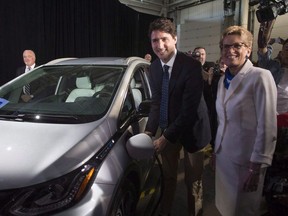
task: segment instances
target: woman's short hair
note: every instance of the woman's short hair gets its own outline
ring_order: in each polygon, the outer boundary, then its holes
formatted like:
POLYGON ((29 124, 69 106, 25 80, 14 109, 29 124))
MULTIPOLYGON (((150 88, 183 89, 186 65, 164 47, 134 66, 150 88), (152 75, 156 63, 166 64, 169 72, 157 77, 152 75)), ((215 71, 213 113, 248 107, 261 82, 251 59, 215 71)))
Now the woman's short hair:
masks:
POLYGON ((253 37, 252 33, 245 28, 241 26, 237 26, 235 25, 227 28, 226 29, 223 33, 219 44, 221 49, 221 46, 222 48, 224 38, 229 35, 236 35, 240 36, 243 40, 243 42, 247 47, 252 48, 253 41, 253 37))

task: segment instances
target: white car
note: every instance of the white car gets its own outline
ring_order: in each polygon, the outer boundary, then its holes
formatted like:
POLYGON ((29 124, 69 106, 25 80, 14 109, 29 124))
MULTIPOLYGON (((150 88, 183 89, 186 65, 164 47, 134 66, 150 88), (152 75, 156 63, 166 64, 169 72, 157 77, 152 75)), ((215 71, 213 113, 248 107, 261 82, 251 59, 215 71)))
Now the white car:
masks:
POLYGON ((156 208, 160 197, 161 181, 161 175, 159 167, 159 161, 154 152, 151 138, 144 133, 151 94, 147 77, 147 73, 150 63, 141 58, 135 57, 125 58, 103 58, 61 59, 52 61, 16 78, 0 87, 0 216, 35 216, 46 215, 69 216, 107 216, 152 215, 156 208), (30 84, 30 94, 25 93, 24 87, 30 84))

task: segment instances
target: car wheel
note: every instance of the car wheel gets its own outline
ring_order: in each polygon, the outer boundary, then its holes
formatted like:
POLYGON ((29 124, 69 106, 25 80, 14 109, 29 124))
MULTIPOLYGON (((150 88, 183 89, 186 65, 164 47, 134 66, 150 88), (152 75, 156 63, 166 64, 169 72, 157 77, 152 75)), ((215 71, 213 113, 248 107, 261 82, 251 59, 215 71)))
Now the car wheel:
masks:
POLYGON ((112 211, 110 215, 113 216, 134 216, 138 199, 137 198, 137 193, 134 185, 129 181, 125 181, 120 187, 115 197, 114 202, 112 206, 112 211))

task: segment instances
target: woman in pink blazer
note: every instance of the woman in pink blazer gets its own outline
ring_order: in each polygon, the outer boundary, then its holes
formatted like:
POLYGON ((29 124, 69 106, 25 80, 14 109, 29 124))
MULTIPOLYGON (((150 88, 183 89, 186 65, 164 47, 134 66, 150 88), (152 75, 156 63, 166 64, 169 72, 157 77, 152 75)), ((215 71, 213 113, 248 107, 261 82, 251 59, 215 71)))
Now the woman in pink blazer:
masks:
POLYGON ((271 165, 273 154, 275 149, 277 129, 276 122, 276 101, 277 93, 275 84, 271 73, 267 70, 255 67, 249 59, 251 53, 253 37, 251 33, 243 27, 237 26, 230 26, 224 32, 220 41, 221 55, 224 62, 228 67, 225 72, 225 76, 221 77, 218 86, 216 106, 219 124, 215 141, 216 183, 216 205, 220 213, 224 216, 257 216, 260 204, 264 179, 267 166, 271 165))

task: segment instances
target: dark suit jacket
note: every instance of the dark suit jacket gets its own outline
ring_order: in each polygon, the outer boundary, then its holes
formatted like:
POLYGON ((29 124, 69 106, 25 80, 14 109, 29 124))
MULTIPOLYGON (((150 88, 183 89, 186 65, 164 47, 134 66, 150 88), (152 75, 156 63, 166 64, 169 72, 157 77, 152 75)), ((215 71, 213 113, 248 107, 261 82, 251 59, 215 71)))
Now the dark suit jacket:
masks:
MULTIPOLYGON (((25 73, 26 67, 27 66, 22 66, 18 68, 17 67, 16 73, 16 77, 20 76, 20 75, 25 73)), ((38 66, 35 64, 34 68, 35 68, 38 66)))
POLYGON ((25 73, 26 66, 22 66, 22 67, 17 68, 16 73, 16 77, 20 76, 20 75, 25 73))
MULTIPOLYGON (((16 77, 17 77, 25 73, 26 67, 27 66, 22 66, 18 68, 17 67, 16 73, 16 77)), ((30 85, 31 90, 31 94, 35 93, 35 91, 39 88, 39 84, 35 83, 36 82, 31 82, 30 85)), ((37 66, 36 64, 34 68, 38 67, 37 66)))
MULTIPOLYGON (((169 83, 169 99, 168 122, 168 127, 163 134, 170 142, 175 143, 178 139, 187 151, 192 152, 200 149, 193 145, 192 144, 191 139, 193 139, 193 127, 197 119, 197 111, 203 91, 203 80, 201 72, 202 67, 200 62, 191 58, 178 50, 174 63, 169 83)), ((163 71, 161 63, 159 59, 157 59, 151 64, 149 73, 151 73, 149 77, 152 93, 152 102, 149 117, 146 128, 146 131, 151 131, 154 135, 158 129, 159 123, 161 92, 163 71)))

